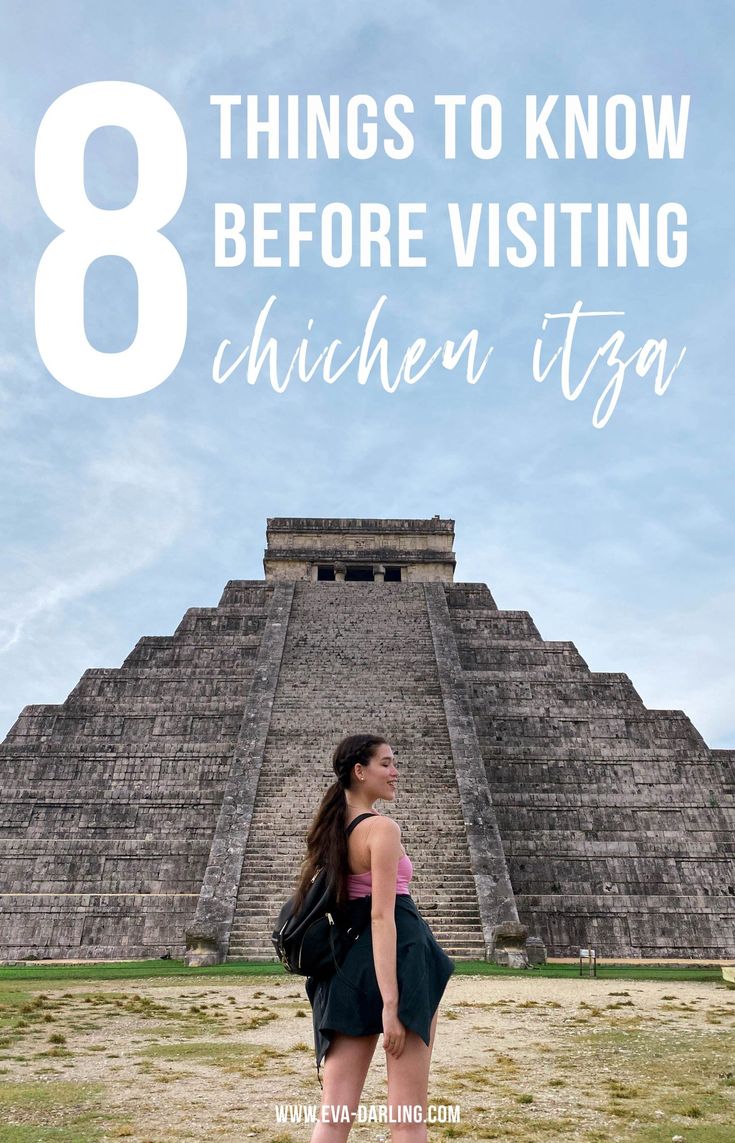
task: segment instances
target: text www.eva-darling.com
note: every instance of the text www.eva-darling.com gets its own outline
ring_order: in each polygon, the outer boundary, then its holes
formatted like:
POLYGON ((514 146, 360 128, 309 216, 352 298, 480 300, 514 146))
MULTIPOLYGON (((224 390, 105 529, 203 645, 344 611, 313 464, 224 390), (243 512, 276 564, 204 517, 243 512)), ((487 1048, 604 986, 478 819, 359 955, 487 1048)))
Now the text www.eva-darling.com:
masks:
POLYGON ((432 1104, 425 1109, 420 1105, 400 1104, 395 1105, 377 1104, 360 1104, 354 1109, 345 1104, 284 1104, 274 1104, 275 1122, 279 1124, 322 1123, 396 1124, 407 1123, 460 1123, 460 1105, 432 1104))

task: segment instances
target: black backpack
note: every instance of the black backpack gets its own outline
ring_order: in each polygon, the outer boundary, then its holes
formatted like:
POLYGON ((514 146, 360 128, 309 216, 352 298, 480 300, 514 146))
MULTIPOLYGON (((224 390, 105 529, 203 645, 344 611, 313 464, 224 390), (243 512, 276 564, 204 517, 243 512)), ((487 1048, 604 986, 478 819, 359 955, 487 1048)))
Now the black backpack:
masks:
MULTIPOLYGON (((278 956, 286 971, 323 980, 340 971, 339 967, 362 930, 354 925, 346 927, 337 910, 334 886, 328 882, 326 869, 316 872, 299 911, 293 911, 293 895, 282 907, 271 938, 278 956)), ((357 823, 374 814, 364 813, 353 820, 345 832, 348 836, 357 823)))

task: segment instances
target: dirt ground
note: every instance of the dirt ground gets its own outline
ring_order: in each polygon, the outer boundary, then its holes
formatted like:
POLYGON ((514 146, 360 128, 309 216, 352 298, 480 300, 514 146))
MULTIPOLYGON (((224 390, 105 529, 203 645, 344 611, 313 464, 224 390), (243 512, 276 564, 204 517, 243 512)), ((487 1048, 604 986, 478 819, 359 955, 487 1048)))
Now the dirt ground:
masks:
MULTIPOLYGON (((266 977, 209 978, 205 983, 161 980, 4 987, 0 994, 0 1141, 78 1143, 124 1139, 137 1143, 217 1140, 229 1143, 302 1143, 312 1132, 307 1123, 277 1122, 278 1105, 318 1104, 320 1095, 314 1064, 310 1010, 300 978, 266 977)), ((550 979, 533 977, 452 977, 442 1002, 429 1091, 430 1104, 459 1106, 460 1121, 430 1126, 429 1138, 551 1143, 558 1140, 711 1143, 735 1143, 735 994, 720 983, 623 982, 598 979, 550 979)), ((385 1102, 385 1057, 379 1043, 363 1096, 364 1115, 385 1102)), ((363 1143, 378 1143, 390 1134, 385 1123, 355 1123, 351 1137, 363 1143)))

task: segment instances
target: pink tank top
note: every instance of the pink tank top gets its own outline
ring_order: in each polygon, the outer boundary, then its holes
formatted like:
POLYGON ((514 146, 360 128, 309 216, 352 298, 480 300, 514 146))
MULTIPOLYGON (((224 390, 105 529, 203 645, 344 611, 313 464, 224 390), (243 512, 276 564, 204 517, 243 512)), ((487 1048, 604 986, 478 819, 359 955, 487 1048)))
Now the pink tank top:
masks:
MULTIPOLYGON (((347 880, 348 896, 349 900, 372 895, 372 879, 370 871, 358 874, 348 874, 347 880)), ((396 881, 396 895, 409 895, 409 883, 412 877, 413 869, 410 858, 404 854, 400 858, 398 863, 396 881)))

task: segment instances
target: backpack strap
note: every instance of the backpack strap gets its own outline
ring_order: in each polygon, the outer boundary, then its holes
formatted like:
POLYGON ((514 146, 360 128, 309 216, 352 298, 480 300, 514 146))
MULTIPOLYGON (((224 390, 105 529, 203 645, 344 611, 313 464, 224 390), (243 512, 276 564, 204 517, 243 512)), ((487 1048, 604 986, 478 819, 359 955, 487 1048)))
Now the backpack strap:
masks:
POLYGON ((347 837, 357 825, 363 820, 369 817, 380 816, 380 815, 376 813, 366 812, 355 817, 345 831, 347 837))

